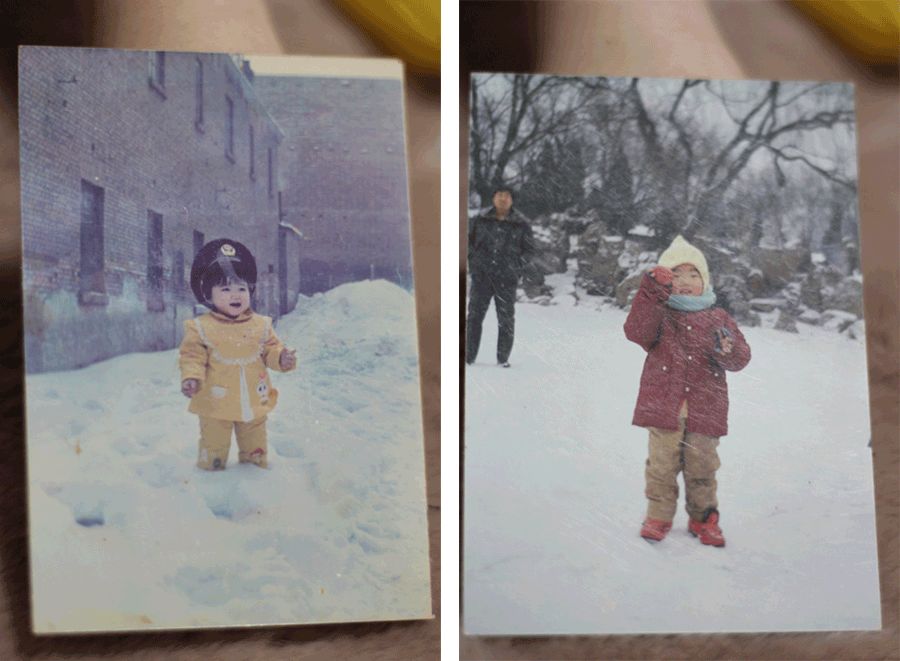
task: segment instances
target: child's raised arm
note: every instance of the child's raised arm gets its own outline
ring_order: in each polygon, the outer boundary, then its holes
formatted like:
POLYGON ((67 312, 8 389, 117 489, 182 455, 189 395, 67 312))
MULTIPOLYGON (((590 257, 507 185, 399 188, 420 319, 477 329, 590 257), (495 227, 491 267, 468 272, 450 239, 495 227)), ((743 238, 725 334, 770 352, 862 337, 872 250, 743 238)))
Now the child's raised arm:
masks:
POLYGON ((193 320, 185 320, 184 325, 184 335, 179 352, 179 365, 183 382, 189 379, 193 379, 200 383, 205 381, 208 358, 207 350, 201 338, 193 320))
POLYGON ((660 326, 662 322, 665 311, 664 305, 669 296, 669 289, 651 275, 652 271, 648 271, 643 276, 638 290, 634 298, 631 309, 624 325, 625 334, 628 339, 642 346, 648 352, 658 340, 660 326))

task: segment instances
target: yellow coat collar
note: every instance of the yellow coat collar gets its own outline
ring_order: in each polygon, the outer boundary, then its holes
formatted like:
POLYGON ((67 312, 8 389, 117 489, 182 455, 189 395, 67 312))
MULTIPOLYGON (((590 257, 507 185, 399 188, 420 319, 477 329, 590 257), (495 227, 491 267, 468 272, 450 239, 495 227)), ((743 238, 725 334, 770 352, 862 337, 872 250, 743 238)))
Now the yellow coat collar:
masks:
POLYGON ((254 313, 252 309, 249 308, 237 317, 231 317, 212 308, 208 314, 217 320, 226 323, 242 323, 248 321, 253 317, 254 313))

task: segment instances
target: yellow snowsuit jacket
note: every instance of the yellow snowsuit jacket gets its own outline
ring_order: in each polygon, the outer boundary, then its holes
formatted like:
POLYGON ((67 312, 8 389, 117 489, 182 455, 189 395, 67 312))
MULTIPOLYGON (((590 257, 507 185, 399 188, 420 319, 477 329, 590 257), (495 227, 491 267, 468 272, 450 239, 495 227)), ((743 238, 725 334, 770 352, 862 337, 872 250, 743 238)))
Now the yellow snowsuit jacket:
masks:
POLYGON ((271 384, 267 369, 283 371, 278 360, 285 346, 273 331, 271 318, 247 311, 235 319, 214 311, 186 321, 184 325, 184 337, 181 344, 179 364, 183 381, 187 379, 197 379, 200 383, 200 391, 191 398, 188 411, 200 416, 233 421, 249 422, 268 414, 277 404, 278 392, 271 384))

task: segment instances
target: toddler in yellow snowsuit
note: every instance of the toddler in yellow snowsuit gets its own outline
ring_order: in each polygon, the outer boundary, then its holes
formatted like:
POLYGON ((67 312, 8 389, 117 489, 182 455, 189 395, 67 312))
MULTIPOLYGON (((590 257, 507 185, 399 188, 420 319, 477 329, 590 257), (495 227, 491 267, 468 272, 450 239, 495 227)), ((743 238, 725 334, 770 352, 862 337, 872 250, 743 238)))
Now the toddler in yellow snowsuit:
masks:
POLYGON ((191 399, 189 411, 200 417, 199 467, 206 470, 223 470, 226 465, 234 429, 241 463, 252 463, 263 468, 267 466, 266 418, 277 402, 278 393, 269 380, 268 369, 290 371, 297 365, 293 350, 287 349, 274 332, 270 318, 254 313, 250 306, 250 298, 256 283, 256 267, 252 254, 244 245, 229 239, 218 239, 207 244, 199 251, 192 266, 191 285, 197 299, 211 311, 185 322, 179 362, 182 380, 182 392, 191 399))

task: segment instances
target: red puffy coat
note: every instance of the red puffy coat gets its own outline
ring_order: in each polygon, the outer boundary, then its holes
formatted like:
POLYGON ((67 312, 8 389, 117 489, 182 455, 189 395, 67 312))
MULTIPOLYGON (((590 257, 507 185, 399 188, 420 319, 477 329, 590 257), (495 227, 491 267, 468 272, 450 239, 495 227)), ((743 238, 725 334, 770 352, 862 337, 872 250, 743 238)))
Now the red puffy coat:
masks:
POLYGON ((678 430, 678 413, 682 403, 687 399, 688 409, 687 431, 717 437, 727 435, 728 395, 725 370, 740 371, 750 360, 750 348, 733 318, 721 308, 710 308, 695 312, 682 312, 666 306, 669 290, 645 273, 624 326, 626 337, 640 345, 648 352, 640 382, 640 389, 632 423, 636 426, 678 430), (729 332, 735 345, 728 355, 717 350, 716 331, 724 328, 729 332))

